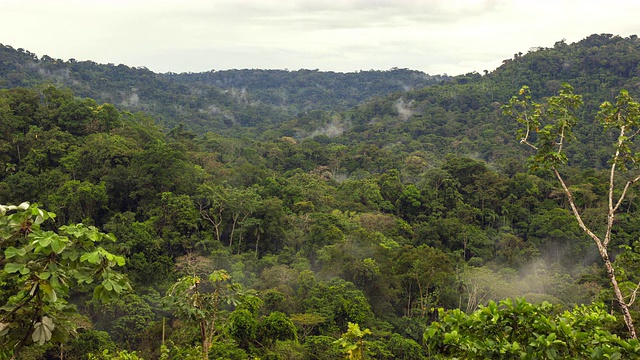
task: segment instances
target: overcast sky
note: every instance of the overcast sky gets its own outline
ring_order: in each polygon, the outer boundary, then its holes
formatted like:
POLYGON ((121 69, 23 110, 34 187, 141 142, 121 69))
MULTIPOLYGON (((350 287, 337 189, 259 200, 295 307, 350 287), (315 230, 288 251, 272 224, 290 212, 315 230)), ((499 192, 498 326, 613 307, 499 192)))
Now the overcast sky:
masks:
POLYGON ((456 75, 473 71, 493 70, 516 52, 526 53, 532 47, 553 47, 554 43, 563 39, 570 43, 578 41, 594 33, 610 33, 625 37, 639 33, 640 0, 583 1, 573 0, 250 0, 0 0, 0 43, 55 58, 84 60, 146 67, 155 72, 196 72, 237 68, 287 69, 294 70, 303 68, 346 72, 371 69, 386 70, 394 67, 416 69, 432 74, 456 75))

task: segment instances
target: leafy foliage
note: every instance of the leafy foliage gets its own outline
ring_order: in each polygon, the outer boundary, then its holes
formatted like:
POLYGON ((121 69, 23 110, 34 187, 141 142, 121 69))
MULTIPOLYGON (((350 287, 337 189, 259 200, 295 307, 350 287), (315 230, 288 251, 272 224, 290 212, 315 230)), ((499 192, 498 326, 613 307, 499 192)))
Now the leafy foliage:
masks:
POLYGON ((364 336, 371 334, 371 331, 368 329, 361 330, 357 323, 348 323, 348 330, 335 342, 343 347, 347 354, 347 359, 365 359, 365 355, 366 343, 364 340, 364 336))
POLYGON ((579 306, 570 311, 558 312, 551 304, 544 302, 539 305, 534 305, 522 299, 507 299, 496 303, 492 301, 474 312, 468 315, 457 309, 446 312, 439 308, 439 320, 431 324, 423 336, 432 357, 439 358, 485 359, 490 358, 518 359, 607 358, 632 358, 640 354, 640 345, 637 340, 623 340, 606 328, 616 322, 616 318, 606 312, 601 305, 579 306))
POLYGON ((19 205, 0 205, 0 245, 3 250, 2 262, 3 268, 0 278, 11 285, 4 287, 1 298, 5 305, 0 310, 0 340, 3 348, 17 355, 22 348, 32 342, 41 345, 49 341, 62 342, 68 341, 70 335, 75 332, 77 326, 69 315, 76 311, 66 301, 72 288, 99 281, 98 285, 94 287, 94 298, 104 299, 114 294, 119 294, 132 289, 125 277, 113 268, 126 265, 123 256, 114 255, 99 245, 103 241, 116 241, 112 235, 102 233, 92 226, 88 227, 81 224, 61 226, 57 232, 43 229, 41 225, 47 220, 55 218, 55 214, 41 209, 36 205, 25 202, 19 205))
MULTIPOLYGON (((635 125, 637 108, 631 96, 638 82, 639 40, 594 34, 580 42, 517 54, 493 72, 427 78, 409 70, 332 74, 313 71, 268 71, 238 70, 193 74, 155 74, 145 69, 37 57, 25 51, 0 46, 0 160, 0 203, 37 202, 58 215, 38 226, 59 235, 43 248, 57 262, 77 236, 102 229, 114 233, 76 260, 93 267, 109 254, 126 254, 124 270, 136 289, 105 305, 91 299, 91 284, 70 284, 67 294, 56 288, 57 303, 84 315, 64 318, 44 313, 32 322, 38 340, 52 338, 41 346, 28 337, 21 353, 26 357, 131 356, 132 351, 142 358, 238 358, 337 359, 346 354, 336 340, 349 331, 349 322, 372 330, 365 338, 365 357, 382 359, 427 357, 428 346, 422 336, 428 324, 437 319, 436 308, 473 310, 506 297, 524 296, 532 301, 551 300, 557 310, 601 300, 616 317, 620 309, 591 243, 575 223, 564 191, 542 167, 526 173, 525 156, 512 135, 520 124, 506 121, 500 108, 525 83, 530 85, 510 104, 514 116, 533 109, 540 127, 529 121, 531 144, 546 147, 540 160, 561 170, 586 225, 603 234, 609 206, 610 143, 620 151, 615 168, 633 181, 636 171, 635 125), (58 336, 63 326, 80 334, 75 339, 58 336), (608 130, 603 132, 596 122, 581 121, 596 116, 608 130), (106 355, 96 350, 98 342, 110 350, 106 355), (622 86, 631 90, 611 100, 622 86), (566 80, 575 86, 575 91, 562 85, 566 80)), ((619 183, 614 189, 616 217, 608 251, 631 315, 637 316, 637 240, 640 236, 636 188, 619 183)), ((0 298, 8 302, 33 274, 18 245, 3 253, 0 298)), ((598 317, 603 329, 623 335, 623 322, 598 317)), ((108 281, 101 289, 119 290, 120 283, 108 281)), ((562 312, 554 310, 546 318, 553 319, 562 312)), ((30 281, 53 282, 52 276, 30 281)), ((29 316, 19 318, 28 326, 29 316)))

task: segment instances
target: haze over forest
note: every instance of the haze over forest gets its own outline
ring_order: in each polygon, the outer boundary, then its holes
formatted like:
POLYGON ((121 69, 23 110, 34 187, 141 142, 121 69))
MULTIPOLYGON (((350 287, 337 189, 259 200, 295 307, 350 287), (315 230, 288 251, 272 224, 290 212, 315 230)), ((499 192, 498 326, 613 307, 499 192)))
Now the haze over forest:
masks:
POLYGON ((552 46, 516 53, 495 69, 452 76, 430 74, 405 68, 351 72, 243 69, 188 73, 155 73, 143 67, 59 59, 0 44, 0 304, 0 357, 27 359, 250 359, 354 359, 509 358, 632 358, 640 353, 631 321, 640 318, 635 296, 639 282, 640 220, 637 197, 637 145, 633 143, 640 124, 639 90, 640 82, 640 39, 596 33, 572 44, 560 39, 552 46), (604 240, 604 254, 593 237, 604 240))

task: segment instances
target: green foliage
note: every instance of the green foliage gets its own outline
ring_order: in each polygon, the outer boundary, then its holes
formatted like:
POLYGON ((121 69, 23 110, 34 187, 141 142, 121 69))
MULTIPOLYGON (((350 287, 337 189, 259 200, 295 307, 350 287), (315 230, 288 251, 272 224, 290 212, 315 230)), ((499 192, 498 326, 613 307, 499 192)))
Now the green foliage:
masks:
MULTIPOLYGON (((189 129, 204 132, 213 130, 233 133, 235 124, 264 130, 269 124, 290 121, 288 126, 310 133, 318 127, 330 127, 333 119, 325 111, 345 110, 374 97, 386 95, 409 88, 419 88, 448 79, 448 76, 430 76, 419 71, 395 68, 385 71, 361 71, 354 73, 341 73, 302 69, 297 71, 279 70, 230 70, 183 74, 156 74, 145 68, 130 67, 125 65, 99 64, 92 61, 65 61, 44 55, 39 59, 35 54, 0 44, 0 76, 3 87, 31 86, 41 84, 53 84, 67 86, 83 97, 89 97, 116 104, 132 112, 147 111, 167 125, 169 129, 186 124, 189 129), (176 108, 177 103, 184 104, 176 108)), ((108 131, 120 120, 107 108, 99 108, 90 113, 85 106, 86 100, 76 100, 59 104, 55 101, 63 95, 56 96, 51 102, 56 107, 65 126, 69 128, 77 124, 95 126, 86 116, 93 113, 96 120, 100 120, 101 130, 108 131)))
POLYGON ((349 322, 347 331, 341 335, 340 339, 336 340, 336 343, 342 346, 347 355, 345 359, 365 359, 365 354, 367 343, 364 339, 365 335, 370 335, 371 331, 368 329, 361 330, 358 324, 349 322))
POLYGON ((227 325, 227 330, 229 334, 239 345, 243 350, 248 350, 250 342, 256 339, 256 335, 258 324, 255 315, 248 310, 244 309, 236 309, 229 317, 227 325))
POLYGON ((532 160, 533 169, 540 167, 544 169, 551 169, 560 184, 579 227, 593 240, 602 259, 617 302, 632 339, 637 337, 629 307, 633 302, 627 302, 620 289, 608 252, 608 247, 614 231, 615 214, 626 199, 629 190, 640 178, 636 175, 629 176, 619 173, 627 169, 627 164, 635 165, 637 157, 633 148, 632 138, 640 132, 640 104, 634 101, 625 90, 621 90, 615 106, 608 102, 602 103, 598 116, 605 130, 614 129, 617 136, 610 164, 606 224, 604 228, 594 224, 585 223, 584 218, 588 215, 587 211, 581 212, 573 194, 576 193, 585 197, 594 197, 588 188, 569 188, 559 170, 559 165, 567 163, 567 151, 562 147, 572 138, 574 126, 577 122, 577 118, 573 113, 582 102, 581 97, 572 93, 573 88, 567 84, 563 84, 558 95, 548 99, 545 107, 533 102, 526 86, 519 91, 523 101, 514 96, 508 104, 503 106, 503 113, 516 119, 525 129, 520 131, 518 135, 520 141, 535 150, 532 160), (621 191, 616 191, 616 182, 620 182, 621 178, 629 177, 621 191), (538 134, 538 140, 530 140, 533 136, 532 131, 538 134))
POLYGON ((616 98, 616 103, 613 104, 607 101, 601 104, 598 116, 601 124, 605 130, 614 129, 618 131, 619 135, 615 145, 616 156, 614 160, 621 170, 625 170, 637 166, 640 155, 637 151, 637 147, 633 147, 633 140, 640 129, 640 103, 634 101, 626 90, 621 90, 619 94, 616 98))
MULTIPOLYGON (((237 303, 237 296, 241 288, 239 284, 231 282, 231 278, 226 270, 215 270, 207 276, 206 282, 196 275, 188 275, 181 278, 170 287, 164 300, 178 318, 199 329, 201 345, 202 358, 206 359, 209 351, 215 340, 220 334, 223 322, 227 317, 223 306, 237 303)), ((243 323, 243 312, 239 312, 236 317, 238 328, 234 334, 241 338, 245 343, 249 341, 253 327, 252 323, 243 323)))
POLYGON ((115 241, 113 235, 101 233, 97 228, 81 224, 61 226, 57 232, 45 230, 40 226, 46 221, 55 218, 55 214, 41 209, 37 205, 26 203, 18 205, 0 205, 0 247, 4 251, 0 262, 4 265, 0 277, 5 283, 0 298, 5 305, 0 309, 0 341, 3 348, 16 354, 26 345, 33 343, 41 345, 49 341, 64 342, 75 332, 77 326, 69 316, 75 312, 75 308, 67 303, 70 289, 85 284, 90 284, 97 280, 99 284, 94 288, 94 298, 105 299, 115 294, 120 294, 132 289, 125 277, 113 269, 118 266, 124 266, 125 261, 124 257, 112 254, 99 245, 105 241, 115 241))
POLYGON ((138 356, 135 351, 131 352, 125 350, 121 351, 118 351, 114 353, 110 353, 109 350, 105 349, 101 353, 97 355, 93 354, 89 354, 89 360, 145 360, 138 356))
POLYGON ((330 282, 319 282, 315 284, 309 290, 308 297, 303 299, 303 304, 305 312, 318 314, 326 318, 326 322, 319 326, 324 329, 329 333, 347 328, 349 322, 353 322, 366 323, 372 319, 371 307, 363 292, 355 288, 354 284, 339 279, 335 279, 330 282))
MULTIPOLYGON (((345 355, 334 341, 353 322, 372 329, 365 357, 419 359, 421 336, 436 307, 473 309, 508 295, 569 305, 599 300, 612 304, 605 276, 567 210, 561 191, 544 170, 525 174, 525 162, 511 134, 519 123, 505 123, 499 107, 525 83, 531 84, 505 108, 530 129, 530 143, 544 148, 542 160, 552 167, 569 160, 561 169, 586 224, 602 229, 601 215, 607 212, 609 144, 620 150, 616 165, 633 177, 636 148, 633 144, 638 108, 628 91, 601 107, 597 117, 608 131, 602 132, 594 121, 574 126, 576 118, 592 118, 598 110, 592 99, 609 99, 623 87, 634 89, 639 80, 640 41, 605 35, 593 35, 578 43, 519 54, 491 73, 432 78, 407 70, 338 74, 309 71, 234 70, 196 74, 155 74, 145 69, 37 57, 24 51, 0 45, 0 98, 0 203, 37 202, 56 213, 57 226, 78 221, 114 232, 119 241, 101 245, 106 252, 127 254, 126 273, 137 289, 106 305, 89 299, 91 284, 71 284, 67 296, 56 289, 57 303, 67 298, 91 319, 69 318, 68 329, 85 328, 59 348, 53 344, 64 324, 47 313, 32 322, 40 340, 52 336, 42 347, 28 337, 22 357, 58 356, 61 349, 80 357, 74 341, 105 344, 111 357, 125 349, 146 358, 299 358, 336 359, 345 355), (278 340, 274 333, 263 343, 266 322, 277 311, 282 312, 280 328, 290 319, 299 340, 278 340), (260 298, 245 295, 222 271, 208 279, 214 269, 225 269, 235 282, 260 291, 260 298), (47 85, 69 85, 81 96, 92 96, 118 106, 75 97, 71 89, 47 85), (568 81, 584 96, 585 105, 575 108, 580 101, 564 83, 568 81), (85 337, 90 328, 109 333, 109 338, 85 337), (170 345, 160 354, 156 345, 164 333, 170 345), (49 84, 27 89, 14 86, 39 84, 45 76, 49 84), (405 87, 418 89, 370 99, 405 87), (171 289, 161 304, 159 294, 171 289)), ((638 283, 635 242, 640 236, 636 191, 630 186, 620 205, 610 253, 624 295, 632 294, 638 283)), ((4 265, 21 257, 19 245, 1 257, 0 300, 9 301, 18 291, 30 292, 17 281, 33 274, 24 264, 4 265)), ((93 267, 104 253, 91 251, 82 260, 93 267)), ((52 241, 57 250, 68 243, 52 241)), ((54 230, 51 220, 41 229, 54 230)), ((59 258, 54 248, 47 256, 59 258)), ((118 289, 110 280, 104 286, 118 289)), ((625 189, 616 186, 616 197, 625 189)))
POLYGON ((512 300, 506 299, 497 303, 493 302, 468 315, 457 309, 446 312, 442 309, 439 310, 439 320, 431 324, 423 336, 431 356, 438 358, 484 359, 488 358, 521 359, 605 358, 632 358, 640 354, 640 345, 637 340, 624 340, 609 331, 608 327, 615 323, 615 317, 607 313, 601 305, 579 306, 570 311, 560 312, 547 302, 537 305, 530 304, 523 299, 512 300))
POLYGON ((285 314, 277 311, 276 311, 271 313, 261 320, 258 331, 259 331, 260 342, 268 347, 272 347, 277 341, 292 340, 297 341, 297 330, 292 320, 285 314))
POLYGON ((434 305, 442 303, 442 296, 445 289, 453 285, 453 268, 451 262, 444 252, 424 245, 416 248, 410 248, 406 247, 397 252, 394 261, 393 271, 398 276, 403 291, 402 296, 406 307, 404 311, 407 317, 418 316, 425 317, 434 305))
POLYGON ((508 104, 502 106, 503 113, 513 118, 525 128, 518 130, 517 139, 535 149, 536 153, 531 159, 533 167, 551 168, 567 162, 566 153, 562 150, 573 137, 573 129, 577 122, 575 110, 583 104, 582 97, 573 93, 573 88, 569 84, 563 83, 558 95, 549 98, 545 107, 533 101, 529 87, 523 86, 519 92, 519 96, 512 97, 508 104), (533 136, 537 136, 537 140, 532 140, 533 136))
POLYGON ((386 347, 388 352, 392 354, 392 358, 397 359, 403 359, 407 360, 414 359, 424 359, 423 348, 415 341, 411 339, 407 339, 402 336, 398 334, 392 334, 390 337, 386 347))
POLYGON ((242 360, 249 359, 248 355, 242 348, 238 348, 236 344, 231 342, 216 341, 212 346, 208 354, 209 359, 219 359, 238 360, 242 360))
POLYGON ((100 354, 105 350, 111 353, 115 352, 117 348, 115 343, 111 339, 108 333, 104 331, 87 330, 85 331, 79 332, 78 336, 72 339, 67 343, 63 345, 64 349, 65 358, 73 360, 83 360, 87 358, 87 354, 100 354))
POLYGON ((336 344, 334 337, 324 336, 310 336, 305 339, 304 346, 309 357, 313 359, 324 360, 332 360, 344 357, 344 352, 340 344, 336 344))
POLYGON ((148 295, 142 296, 132 293, 127 293, 105 304, 97 301, 87 301, 85 304, 85 309, 91 317, 94 325, 109 332, 112 336, 113 340, 118 343, 120 349, 130 350, 135 349, 142 350, 141 344, 153 337, 154 323, 156 319, 155 312, 151 305, 159 300, 159 295, 152 296, 148 295))

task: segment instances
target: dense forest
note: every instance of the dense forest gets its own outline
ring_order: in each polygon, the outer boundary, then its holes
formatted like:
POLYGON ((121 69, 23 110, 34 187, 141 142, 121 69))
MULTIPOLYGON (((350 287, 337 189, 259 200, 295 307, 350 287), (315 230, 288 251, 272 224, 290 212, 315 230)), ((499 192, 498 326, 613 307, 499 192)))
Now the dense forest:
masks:
POLYGON ((17 49, 0 44, 0 75, 0 87, 29 87, 39 84, 50 84, 71 88, 76 96, 92 98, 99 102, 112 103, 122 109, 133 112, 144 111, 158 123, 171 129, 184 121, 193 131, 214 131, 225 134, 236 134, 240 131, 254 135, 269 127, 290 119, 297 114, 323 110, 346 110, 374 97, 414 89, 449 80, 449 76, 431 76, 422 72, 396 68, 385 71, 363 71, 348 74, 310 70, 241 70, 211 71, 206 73, 156 74, 143 67, 135 68, 124 65, 100 64, 90 61, 83 61, 54 59, 46 55, 39 58, 34 54, 21 48, 17 49))
POLYGON ((157 74, 145 69, 55 59, 0 45, 0 305, 0 358, 41 359, 268 359, 585 358, 631 358, 640 355, 640 343, 631 337, 605 265, 610 260, 632 319, 640 319, 635 297, 640 279, 640 216, 634 183, 640 105, 631 99, 640 97, 640 41, 635 35, 628 38, 604 34, 514 55, 495 70, 456 76, 433 76, 405 69, 338 74, 307 70, 234 70, 192 74, 157 74), (604 259, 585 227, 606 238, 610 258, 604 259), (618 200, 611 232, 607 228, 613 195, 618 200), (616 183, 611 185, 612 163, 620 168, 616 183))

